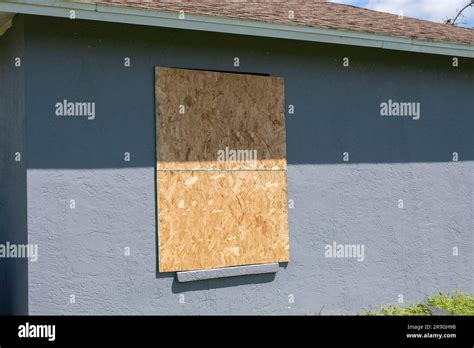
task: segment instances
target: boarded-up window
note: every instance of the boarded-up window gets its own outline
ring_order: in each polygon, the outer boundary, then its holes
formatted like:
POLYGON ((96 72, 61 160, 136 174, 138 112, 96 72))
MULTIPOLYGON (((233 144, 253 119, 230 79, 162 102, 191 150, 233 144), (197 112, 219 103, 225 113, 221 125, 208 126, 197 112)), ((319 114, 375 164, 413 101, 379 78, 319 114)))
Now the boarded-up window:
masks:
POLYGON ((284 82, 282 78, 250 75, 164 68, 156 68, 157 138, 158 246, 159 268, 161 272, 193 270, 273 262, 284 262, 289 260, 287 208, 287 175, 284 109, 284 82))

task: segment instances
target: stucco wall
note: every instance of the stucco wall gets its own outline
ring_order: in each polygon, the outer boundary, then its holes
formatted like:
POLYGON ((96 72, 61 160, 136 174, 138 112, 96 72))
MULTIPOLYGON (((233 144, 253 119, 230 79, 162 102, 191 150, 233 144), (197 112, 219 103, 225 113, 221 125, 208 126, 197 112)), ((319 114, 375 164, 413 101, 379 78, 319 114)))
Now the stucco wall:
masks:
POLYGON ((407 305, 437 291, 462 290, 473 292, 472 194, 473 146, 472 92, 474 66, 472 60, 460 59, 460 68, 451 67, 451 58, 369 49, 289 41, 35 17, 26 17, 27 56, 28 234, 31 243, 39 244, 39 260, 29 266, 29 308, 31 314, 262 314, 351 313, 397 302, 401 293, 407 305), (157 274, 155 195, 155 128, 153 67, 157 66, 265 73, 285 78, 286 102, 295 106, 295 115, 287 115, 288 195, 294 206, 289 211, 291 261, 276 274, 221 279, 182 284, 176 282, 172 274, 157 274), (55 117, 54 103, 64 100, 96 102, 96 119, 55 117), (421 119, 380 117, 380 103, 389 99, 421 103, 421 119), (335 243, 365 245, 365 260, 325 258, 325 245, 335 243), (342 57, 350 58, 350 67, 342 67, 342 57), (123 152, 131 153, 131 162, 123 162, 123 152), (131 57, 131 67, 124 67, 124 57, 131 57), (452 152, 459 152, 459 162, 452 162, 452 152), (240 68, 233 67, 234 57, 240 57, 240 68), (349 152, 349 162, 343 162, 343 152, 349 152), (130 256, 123 255, 126 247, 130 247, 130 256), (453 247, 458 248, 458 256, 453 256, 453 247), (69 208, 73 198, 76 208, 69 208), (403 208, 397 207, 402 198, 403 208))
MULTIPOLYGON (((25 144, 25 130, 24 71, 21 66, 15 67, 15 57, 23 58, 24 44, 23 19, 16 16, 12 27, 0 39, 0 244, 4 245, 13 244, 23 244, 27 243, 26 172, 26 166, 24 154, 25 144), (22 154, 21 162, 16 162, 16 152, 22 154)), ((14 258, 0 258, 0 314, 26 314, 28 310, 27 297, 28 292, 27 279, 27 260, 14 258)))

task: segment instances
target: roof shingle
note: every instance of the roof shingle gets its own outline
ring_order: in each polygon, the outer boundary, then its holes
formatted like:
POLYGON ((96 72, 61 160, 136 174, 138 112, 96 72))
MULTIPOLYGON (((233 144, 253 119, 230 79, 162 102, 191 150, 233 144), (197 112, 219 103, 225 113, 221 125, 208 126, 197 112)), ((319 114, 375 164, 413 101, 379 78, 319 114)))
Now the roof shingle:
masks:
POLYGON ((185 13, 265 22, 292 25, 366 33, 429 41, 454 43, 474 45, 474 29, 463 28, 454 26, 406 17, 400 18, 396 15, 364 9, 352 6, 314 0, 184 0, 165 1, 161 0, 74 0, 78 2, 82 2, 130 7, 154 10, 175 11, 184 11, 185 13), (295 18, 289 18, 289 11, 293 11, 295 18))

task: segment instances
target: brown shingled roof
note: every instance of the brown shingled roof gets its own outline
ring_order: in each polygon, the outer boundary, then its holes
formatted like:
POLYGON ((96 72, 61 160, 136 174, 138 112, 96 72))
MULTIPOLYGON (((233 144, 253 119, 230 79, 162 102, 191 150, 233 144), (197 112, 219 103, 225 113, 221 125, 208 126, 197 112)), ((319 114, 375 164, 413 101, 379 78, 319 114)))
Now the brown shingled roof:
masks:
POLYGON ((192 0, 177 0, 173 1, 151 0, 138 1, 132 0, 74 0, 78 2, 83 2, 131 7, 144 9, 174 11, 184 11, 189 14, 204 15, 282 24, 297 25, 303 26, 392 36, 405 38, 439 42, 445 42, 474 45, 474 29, 455 27, 449 25, 411 18, 400 18, 396 15, 374 11, 346 5, 315 0, 192 0), (289 11, 294 11, 294 19, 289 19, 289 11))

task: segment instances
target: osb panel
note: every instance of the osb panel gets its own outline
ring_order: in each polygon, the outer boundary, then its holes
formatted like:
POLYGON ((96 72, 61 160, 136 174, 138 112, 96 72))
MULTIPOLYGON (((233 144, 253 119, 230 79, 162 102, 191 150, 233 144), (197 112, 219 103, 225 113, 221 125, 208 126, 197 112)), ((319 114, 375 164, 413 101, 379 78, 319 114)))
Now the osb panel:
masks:
POLYGON ((159 271, 163 272, 193 270, 272 262, 285 262, 289 260, 287 193, 287 183, 286 171, 175 172, 158 172, 158 213, 159 271))
POLYGON ((171 170, 246 169, 286 169, 286 147, 284 105, 284 82, 283 78, 227 73, 165 68, 157 67, 156 73, 157 147, 158 169, 171 170))

